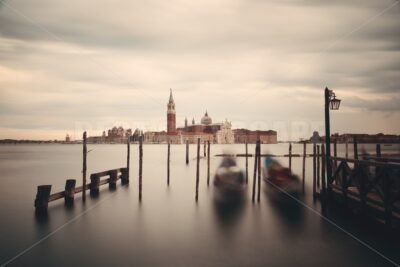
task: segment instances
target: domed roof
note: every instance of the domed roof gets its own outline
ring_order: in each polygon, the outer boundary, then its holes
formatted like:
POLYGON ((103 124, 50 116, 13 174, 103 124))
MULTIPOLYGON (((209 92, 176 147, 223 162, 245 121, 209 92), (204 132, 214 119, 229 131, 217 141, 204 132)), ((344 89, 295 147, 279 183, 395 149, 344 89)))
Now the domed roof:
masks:
POLYGON ((201 124, 208 125, 212 124, 212 120, 210 116, 209 118, 207 111, 206 112, 204 116, 203 116, 201 120, 201 124))

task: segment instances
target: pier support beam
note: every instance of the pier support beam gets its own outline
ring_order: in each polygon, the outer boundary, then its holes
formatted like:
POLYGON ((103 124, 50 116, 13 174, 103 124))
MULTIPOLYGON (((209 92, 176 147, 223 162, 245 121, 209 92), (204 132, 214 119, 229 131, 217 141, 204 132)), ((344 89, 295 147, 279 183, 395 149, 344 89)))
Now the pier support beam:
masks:
POLYGON ((195 197, 196 203, 198 200, 198 195, 199 179, 199 171, 200 165, 199 167, 200 161, 200 138, 198 138, 197 143, 197 157, 196 174, 196 190, 195 197))
POLYGON ((71 205, 73 204, 75 191, 76 181, 75 179, 68 179, 66 182, 65 187, 65 191, 64 196, 65 204, 67 205, 71 205))
POLYGON ((167 184, 169 187, 170 181, 170 142, 168 139, 167 155, 167 184))
POLYGON ((245 148, 245 152, 246 156, 245 160, 246 176, 245 181, 247 185, 248 183, 248 143, 246 138, 245 148))
POLYGON ((127 168, 122 168, 120 169, 121 173, 121 183, 122 185, 126 185, 129 184, 129 169, 127 168))
POLYGON ((51 191, 51 185, 42 185, 37 187, 37 191, 36 198, 34 204, 36 212, 37 213, 46 213, 47 211, 50 193, 51 191))
POLYGON ((303 144, 303 153, 302 170, 302 192, 304 195, 305 191, 305 171, 306 155, 306 145, 307 145, 305 141, 303 144))
POLYGON ((97 196, 99 194, 100 178, 100 177, 95 174, 92 174, 90 177, 91 182, 90 185, 90 195, 93 196, 97 196))
POLYGON ((141 136, 139 140, 139 202, 141 202, 142 198, 142 174, 143 156, 143 136, 141 136))
POLYGON ((86 130, 83 134, 83 162, 82 173, 82 177, 83 181, 82 200, 85 201, 86 197, 86 187, 87 163, 87 134, 86 130))
POLYGON ((186 141, 186 165, 190 164, 189 163, 189 143, 187 139, 186 141))
POLYGON ((210 141, 207 141, 207 147, 208 145, 207 150, 207 184, 209 187, 210 177, 210 141))
POLYGON ((110 170, 109 173, 110 178, 109 183, 109 189, 114 190, 116 189, 116 186, 118 178, 118 170, 110 170))

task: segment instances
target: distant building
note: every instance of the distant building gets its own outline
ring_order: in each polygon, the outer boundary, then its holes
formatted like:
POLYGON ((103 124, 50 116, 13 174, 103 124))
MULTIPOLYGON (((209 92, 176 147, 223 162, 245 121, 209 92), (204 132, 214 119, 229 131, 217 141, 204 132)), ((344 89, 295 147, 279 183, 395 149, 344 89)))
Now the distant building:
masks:
POLYGON ((257 139, 261 141, 261 143, 268 144, 276 144, 277 142, 277 132, 272 130, 263 131, 257 130, 254 131, 246 129, 235 129, 234 131, 233 129, 234 135, 234 139, 235 143, 256 143, 257 139))
POLYGON ((87 138, 87 142, 90 143, 126 143, 128 139, 132 136, 132 130, 130 129, 126 129, 126 130, 121 126, 117 127, 114 127, 108 130, 106 136, 106 131, 103 131, 102 135, 100 136, 90 136, 87 138))
POLYGON ((66 143, 72 142, 71 141, 69 134, 67 134, 65 140, 66 143))
MULTIPOLYGON (((336 134, 331 135, 331 142, 334 142, 336 140, 337 143, 344 143, 348 142, 351 143, 353 142, 355 137, 357 138, 357 142, 360 143, 400 143, 400 135, 392 135, 380 133, 378 134, 350 134, 348 133, 344 134, 340 134, 336 133, 336 134)), ((321 137, 320 138, 320 142, 326 141, 325 140, 325 136, 321 137)), ((312 142, 313 140, 314 135, 310 139, 312 142)))
POLYGON ((190 126, 186 117, 183 125, 185 126, 178 128, 176 126, 176 115, 175 104, 171 89, 168 103, 167 104, 167 131, 156 132, 150 131, 144 133, 144 142, 151 143, 164 143, 168 142, 179 144, 188 142, 191 143, 196 143, 199 138, 201 142, 205 142, 209 141, 212 143, 229 144, 234 143, 234 135, 231 127, 231 123, 227 121, 220 123, 213 123, 211 118, 206 111, 200 122, 196 124, 194 117, 190 126))

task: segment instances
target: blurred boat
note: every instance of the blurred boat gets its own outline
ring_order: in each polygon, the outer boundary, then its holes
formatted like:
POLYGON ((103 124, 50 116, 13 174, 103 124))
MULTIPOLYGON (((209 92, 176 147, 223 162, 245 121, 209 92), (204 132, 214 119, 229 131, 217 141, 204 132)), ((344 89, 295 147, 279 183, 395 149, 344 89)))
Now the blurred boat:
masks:
POLYGON ((283 167, 279 162, 275 160, 270 157, 266 157, 265 162, 265 166, 263 169, 263 178, 267 186, 265 186, 266 193, 272 197, 277 197, 281 196, 285 194, 296 195, 300 193, 302 189, 301 181, 298 176, 294 175, 289 168, 283 167))
POLYGON ((245 183, 244 174, 236 164, 235 160, 231 157, 224 157, 221 163, 216 172, 214 179, 214 197, 216 202, 222 204, 227 203, 227 204, 231 203, 240 202, 245 198, 245 183))

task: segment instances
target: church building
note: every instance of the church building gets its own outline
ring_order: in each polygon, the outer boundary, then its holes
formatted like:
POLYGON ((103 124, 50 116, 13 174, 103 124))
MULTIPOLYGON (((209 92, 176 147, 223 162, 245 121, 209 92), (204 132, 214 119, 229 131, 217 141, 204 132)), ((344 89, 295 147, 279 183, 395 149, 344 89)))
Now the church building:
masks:
POLYGON ((164 143, 168 141, 172 143, 179 144, 188 142, 191 143, 197 143, 198 137, 202 143, 208 141, 211 143, 226 144, 230 144, 234 143, 234 135, 231 123, 227 121, 219 123, 213 123, 211 118, 206 111, 203 117, 201 118, 200 123, 196 123, 194 117, 190 125, 185 117, 184 126, 179 128, 176 127, 176 116, 175 103, 173 97, 172 90, 170 90, 169 100, 167 106, 167 131, 159 132, 148 132, 144 133, 144 142, 151 143, 164 143))

